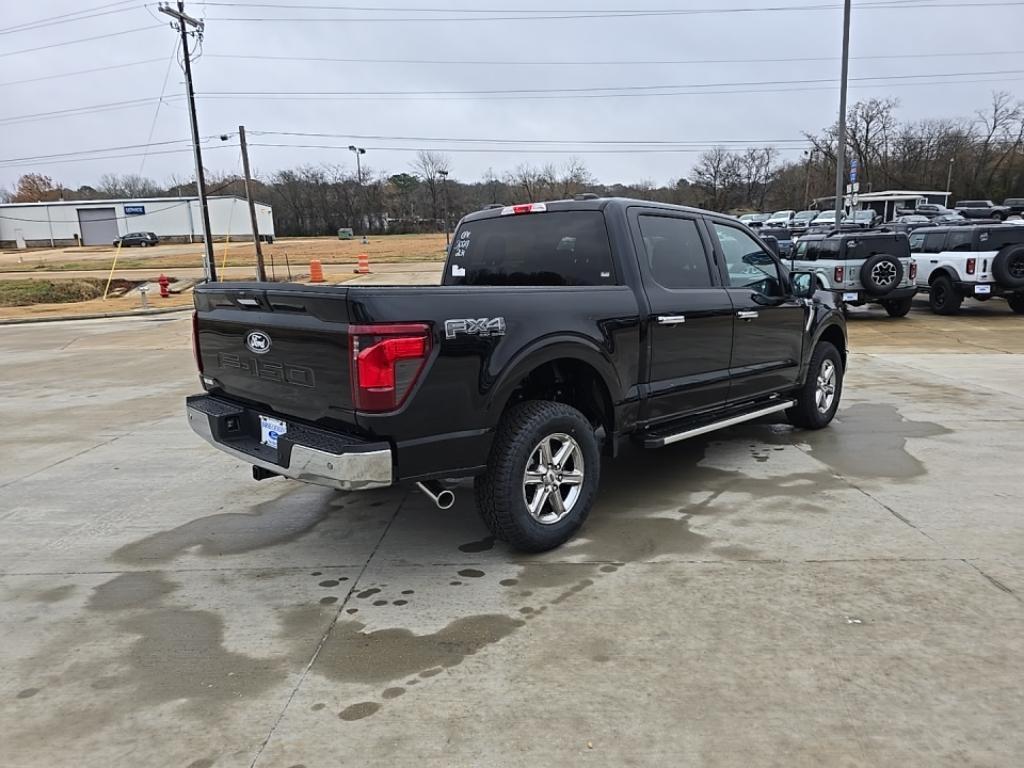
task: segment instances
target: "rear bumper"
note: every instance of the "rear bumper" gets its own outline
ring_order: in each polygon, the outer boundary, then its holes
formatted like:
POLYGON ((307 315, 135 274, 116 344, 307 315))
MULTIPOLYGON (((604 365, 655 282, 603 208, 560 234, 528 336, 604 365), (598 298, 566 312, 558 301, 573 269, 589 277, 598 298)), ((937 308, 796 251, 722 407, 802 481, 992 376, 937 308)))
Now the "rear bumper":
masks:
POLYGON ((912 297, 919 291, 918 287, 914 285, 897 288, 883 295, 878 296, 869 294, 862 289, 846 291, 835 288, 830 291, 838 298, 848 303, 867 303, 894 300, 899 300, 912 297), (852 294, 856 294, 856 298, 851 298, 852 294))
MULTIPOLYGON (((384 442, 366 442, 355 436, 315 428, 288 421, 288 432, 278 437, 278 446, 273 448, 260 443, 259 418, 260 412, 230 401, 206 395, 196 395, 186 398, 187 418, 192 429, 205 440, 229 455, 270 472, 293 479, 343 490, 359 490, 389 486, 394 483, 393 460, 390 444, 384 442)), ((276 418, 282 417, 271 413, 263 413, 276 418)))
POLYGON ((984 297, 999 296, 999 297, 1024 292, 1019 289, 1008 289, 997 283, 993 282, 976 282, 954 281, 954 288, 960 296, 969 297, 982 296, 984 297))

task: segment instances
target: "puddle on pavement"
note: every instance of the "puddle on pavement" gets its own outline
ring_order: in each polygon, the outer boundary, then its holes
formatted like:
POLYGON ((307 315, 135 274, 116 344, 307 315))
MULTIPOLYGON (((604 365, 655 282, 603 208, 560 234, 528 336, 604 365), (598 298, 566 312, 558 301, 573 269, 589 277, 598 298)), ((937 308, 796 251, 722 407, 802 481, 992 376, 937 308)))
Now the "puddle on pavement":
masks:
POLYGON ((310 486, 304 486, 286 493, 280 497, 261 503, 246 513, 221 513, 197 519, 172 529, 160 532, 121 547, 112 556, 114 560, 129 563, 165 562, 195 547, 202 556, 213 556, 239 554, 288 542, 300 537, 322 522, 339 502, 332 498, 332 492, 310 486))
POLYGON ((128 679, 136 688, 131 704, 161 704, 185 699, 197 709, 202 704, 235 701, 257 695, 283 680, 286 674, 284 660, 256 658, 226 650, 223 644, 223 621, 218 615, 207 611, 180 609, 163 609, 149 611, 123 620, 118 624, 122 630, 137 636, 124 658, 131 667, 128 679))
POLYGON ((76 584, 68 584, 38 592, 34 597, 34 601, 50 604, 59 602, 70 597, 76 588, 76 584))
POLYGON ((177 585, 164 579, 159 572, 126 572, 94 588, 86 607, 95 610, 120 610, 138 607, 152 607, 153 603, 177 589, 177 585))
POLYGON ((405 628, 391 628, 365 632, 365 624, 351 621, 340 622, 335 626, 322 649, 313 670, 334 680, 362 683, 385 683, 435 668, 450 668, 458 665, 467 657, 501 640, 523 625, 523 621, 497 614, 464 617, 456 620, 434 633, 418 635, 405 628))

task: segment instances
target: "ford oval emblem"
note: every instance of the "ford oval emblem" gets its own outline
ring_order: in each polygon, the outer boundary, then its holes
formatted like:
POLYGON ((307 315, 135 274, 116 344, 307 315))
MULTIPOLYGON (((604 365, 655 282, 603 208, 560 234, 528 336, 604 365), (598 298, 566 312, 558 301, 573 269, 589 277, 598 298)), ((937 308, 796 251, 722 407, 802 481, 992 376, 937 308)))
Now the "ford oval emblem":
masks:
POLYGON ((248 333, 245 340, 246 347, 252 352, 256 354, 264 354, 270 351, 271 347, 271 340, 268 334, 255 330, 248 333))

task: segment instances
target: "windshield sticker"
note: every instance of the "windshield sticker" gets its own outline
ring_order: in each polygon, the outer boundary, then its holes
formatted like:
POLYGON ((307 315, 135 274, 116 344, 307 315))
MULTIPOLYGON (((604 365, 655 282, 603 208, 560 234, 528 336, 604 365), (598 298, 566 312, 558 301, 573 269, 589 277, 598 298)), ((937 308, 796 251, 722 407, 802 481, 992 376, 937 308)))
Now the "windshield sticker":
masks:
POLYGON ((466 273, 465 268, 460 266, 457 264, 453 264, 451 269, 451 273, 453 277, 464 277, 466 273))

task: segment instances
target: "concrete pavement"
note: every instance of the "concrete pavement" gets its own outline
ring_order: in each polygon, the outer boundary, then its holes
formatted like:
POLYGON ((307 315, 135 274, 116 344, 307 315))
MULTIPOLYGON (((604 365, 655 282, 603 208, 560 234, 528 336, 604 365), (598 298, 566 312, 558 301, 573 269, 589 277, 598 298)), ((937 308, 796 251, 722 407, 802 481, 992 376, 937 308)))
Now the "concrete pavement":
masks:
POLYGON ((781 424, 751 424, 654 452, 631 451, 604 467, 600 500, 577 542, 541 557, 518 556, 488 537, 464 488, 454 509, 441 513, 408 488, 345 495, 279 480, 252 482, 245 467, 194 438, 182 417, 182 396, 197 389, 185 318, 143 318, 4 328, 0 335, 5 374, 0 419, 5 426, 0 481, 0 764, 7 766, 520 766, 552 765, 1017 766, 1024 758, 1024 557, 1017 458, 1023 449, 1021 321, 993 301, 979 316, 941 319, 916 312, 905 322, 857 312, 851 320, 852 357, 842 411, 829 430, 804 434, 781 424))

